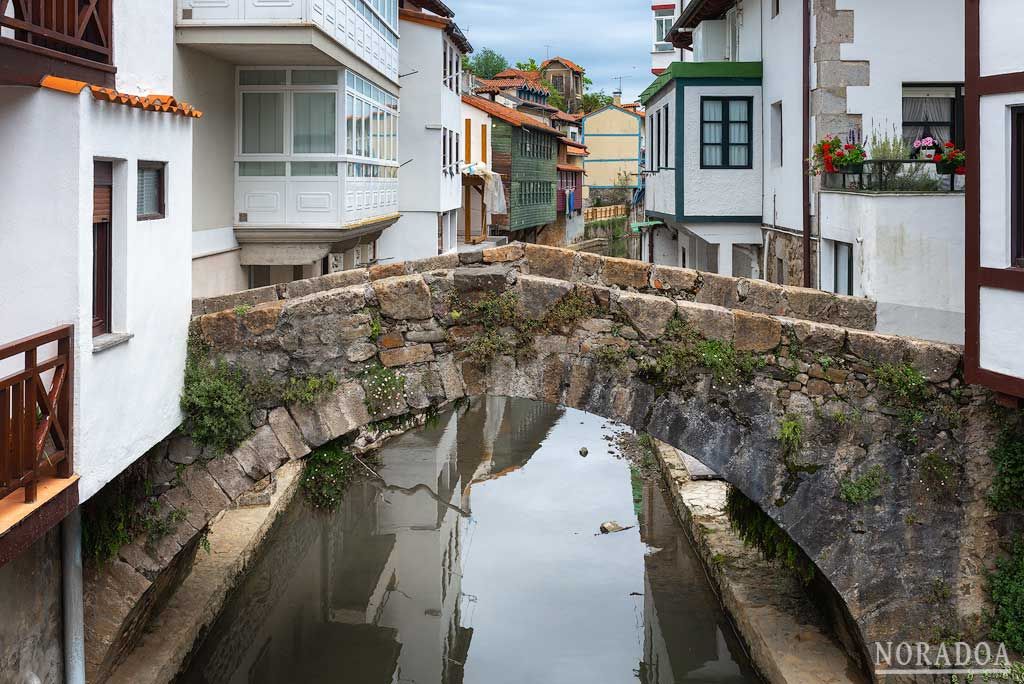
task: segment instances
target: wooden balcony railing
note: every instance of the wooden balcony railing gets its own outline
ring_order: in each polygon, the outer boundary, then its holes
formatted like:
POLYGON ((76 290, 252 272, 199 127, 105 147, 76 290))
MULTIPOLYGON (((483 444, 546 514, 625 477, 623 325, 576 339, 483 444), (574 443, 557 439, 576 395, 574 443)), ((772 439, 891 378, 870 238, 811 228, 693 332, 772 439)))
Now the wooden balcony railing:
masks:
MULTIPOLYGON (((0 36, 0 47, 19 49, 23 53, 34 54, 37 59, 50 60, 100 72, 113 73, 112 22, 112 0, 0 0, 0 29, 9 29, 14 34, 0 36)), ((34 66, 27 58, 21 68, 33 72, 30 77, 35 80, 34 66)), ((66 74, 54 73, 54 75, 82 76, 81 70, 66 74)), ((50 65, 48 69, 51 73, 61 70, 50 65)))
POLYGON ((0 363, 22 356, 22 369, 0 378, 0 500, 24 486, 26 504, 35 502, 37 481, 43 476, 73 477, 73 371, 74 353, 73 342, 74 326, 67 325, 0 346, 0 363), (43 360, 38 359, 41 353, 55 348, 56 354, 43 360))

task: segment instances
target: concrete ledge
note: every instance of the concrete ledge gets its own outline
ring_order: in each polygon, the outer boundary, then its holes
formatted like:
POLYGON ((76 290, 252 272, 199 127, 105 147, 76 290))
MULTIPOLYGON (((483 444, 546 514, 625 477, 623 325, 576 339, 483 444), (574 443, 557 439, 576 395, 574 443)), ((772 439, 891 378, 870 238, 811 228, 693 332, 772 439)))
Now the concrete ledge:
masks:
POLYGON ((660 464, 677 513, 689 535, 725 608, 747 646, 753 663, 770 684, 861 684, 869 681, 860 674, 858 666, 814 619, 816 610, 810 603, 796 580, 780 566, 764 561, 758 551, 746 547, 730 526, 725 510, 725 501, 729 486, 725 481, 693 480, 685 467, 682 453, 665 443, 655 441, 660 464))

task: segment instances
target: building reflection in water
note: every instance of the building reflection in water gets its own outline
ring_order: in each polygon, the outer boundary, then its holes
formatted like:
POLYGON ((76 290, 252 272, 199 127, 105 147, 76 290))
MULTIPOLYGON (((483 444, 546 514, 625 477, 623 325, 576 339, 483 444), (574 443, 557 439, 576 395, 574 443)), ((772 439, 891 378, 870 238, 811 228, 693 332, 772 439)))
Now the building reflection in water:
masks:
MULTIPOLYGON (((381 451, 381 472, 388 484, 366 479, 352 486, 339 510, 327 516, 310 511, 300 495, 280 518, 262 550, 178 681, 198 684, 291 682, 461 684, 472 648, 476 596, 463 593, 463 569, 472 552, 476 528, 471 499, 472 488, 521 470, 543 445, 566 410, 539 403, 492 397, 473 400, 458 416, 449 412, 436 425, 399 436, 381 451)), ((700 568, 656 484, 646 484, 640 536, 632 543, 647 546, 642 616, 634 644, 621 647, 642 664, 632 674, 645 684, 755 681, 735 664, 736 643, 725 624, 709 624, 706 616, 722 616, 700 568)), ((524 630, 530 630, 529 616, 509 615, 524 630)), ((500 673, 491 672, 487 682, 505 681, 500 673)))

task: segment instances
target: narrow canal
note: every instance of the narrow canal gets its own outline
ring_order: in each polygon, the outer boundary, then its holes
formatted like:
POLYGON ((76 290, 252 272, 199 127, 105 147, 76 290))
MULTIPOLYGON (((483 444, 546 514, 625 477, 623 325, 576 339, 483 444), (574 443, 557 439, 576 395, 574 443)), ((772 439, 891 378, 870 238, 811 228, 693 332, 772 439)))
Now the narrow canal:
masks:
POLYGON ((282 518, 178 681, 184 684, 315 682, 347 684, 619 684, 739 683, 757 681, 656 478, 643 479, 607 438, 624 429, 587 413, 521 400, 488 398, 475 400, 459 414, 445 413, 436 425, 405 434, 389 443, 379 454, 379 471, 387 483, 367 478, 351 486, 339 510, 328 515, 311 510, 300 494, 282 518), (629 529, 599 535, 599 526, 609 520, 629 529))

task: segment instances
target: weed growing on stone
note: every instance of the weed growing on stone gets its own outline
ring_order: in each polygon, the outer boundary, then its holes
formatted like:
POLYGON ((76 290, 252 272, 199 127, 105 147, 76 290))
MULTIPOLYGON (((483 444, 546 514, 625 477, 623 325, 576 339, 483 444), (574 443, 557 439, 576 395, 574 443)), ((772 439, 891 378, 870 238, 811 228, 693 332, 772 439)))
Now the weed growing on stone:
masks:
POLYGON ((169 534, 189 515, 186 508, 171 508, 165 512, 162 503, 152 496, 152 484, 146 481, 140 483, 138 479, 131 481, 116 480, 83 506, 82 533, 83 556, 101 565, 114 559, 122 547, 128 545, 139 535, 145 535, 147 547, 152 547, 169 534))
POLYGON ((801 419, 798 415, 792 414, 787 414, 781 422, 778 437, 782 451, 783 458, 789 462, 799 454, 803 446, 804 427, 801 419))
POLYGON ((183 389, 180 401, 180 405, 184 418, 181 430, 198 444, 211 447, 219 453, 231 450, 251 433, 250 415, 255 406, 243 373, 219 359, 213 359, 196 334, 190 334, 183 389))
POLYGON ((927 399, 928 393, 928 383, 925 377, 917 370, 908 364, 881 364, 874 369, 874 374, 879 383, 887 392, 901 400, 912 405, 919 405, 927 399))
POLYGON ((371 415, 381 413, 397 405, 404 398, 405 378, 389 368, 378 364, 370 367, 362 374, 365 397, 365 405, 371 415))
POLYGON ((846 478, 840 484, 840 498, 848 503, 857 505, 865 503, 881 496, 881 488, 888 481, 888 477, 880 465, 874 465, 866 473, 856 478, 846 478))
POLYGON ((466 347, 467 352, 476 362, 485 363, 498 356, 514 354, 515 346, 513 342, 505 337, 499 329, 493 329, 484 331, 472 337, 466 347))
POLYGON ((837 362, 831 356, 825 355, 819 355, 817 358, 817 363, 821 366, 822 370, 827 372, 837 362))
POLYGON ((235 315, 240 317, 243 316, 254 308, 252 305, 246 304, 240 304, 233 309, 235 315))
POLYGON ((355 477, 357 470, 356 458, 336 441, 320 447, 309 456, 301 480, 301 484, 307 499, 314 508, 327 511, 336 510, 343 498, 344 493, 355 477))
POLYGON ((582 321, 596 316, 598 312, 592 298, 588 293, 578 290, 573 290, 556 303, 554 307, 547 313, 542 322, 542 327, 550 331, 561 330, 570 330, 574 328, 582 321))
POLYGON ((281 393, 282 400, 287 404, 313 405, 322 397, 336 389, 338 385, 338 379, 333 373, 329 372, 319 375, 311 375, 289 378, 281 393))
POLYGON ((607 345, 601 347, 594 351, 593 355, 598 364, 602 367, 614 370, 622 369, 626 364, 629 358, 629 354, 628 349, 617 345, 607 345))
POLYGON ((723 341, 703 339, 680 319, 674 317, 667 325, 661 343, 652 351, 653 355, 641 359, 639 373, 642 378, 662 390, 667 390, 683 385, 694 368, 703 368, 709 371, 717 382, 732 383, 750 376, 755 370, 764 366, 764 360, 750 353, 737 351, 731 343, 723 341))
POLYGON ((949 461, 940 453, 933 451, 922 456, 917 464, 921 475, 920 481, 930 491, 938 493, 946 491, 953 483, 953 479, 956 473, 956 465, 949 461))
POLYGON ((370 334, 372 339, 377 339, 382 335, 383 329, 382 323, 379 311, 376 309, 369 309, 370 321, 370 334))
POLYGON ((1005 642, 1013 651, 1024 652, 1024 539, 1018 537, 1013 543, 1008 556, 998 559, 994 568, 987 576, 988 590, 994 609, 992 613, 986 616, 990 629, 990 636, 993 640, 1005 642))
POLYGON ((730 487, 727 495, 726 510, 731 526, 746 545, 757 549, 767 561, 778 561, 785 567, 793 571, 804 584, 809 584, 815 577, 816 567, 784 530, 754 502, 749 499, 734 487, 730 487))

